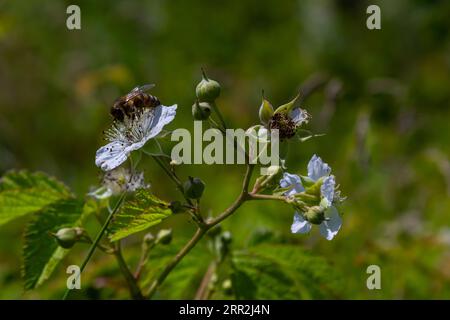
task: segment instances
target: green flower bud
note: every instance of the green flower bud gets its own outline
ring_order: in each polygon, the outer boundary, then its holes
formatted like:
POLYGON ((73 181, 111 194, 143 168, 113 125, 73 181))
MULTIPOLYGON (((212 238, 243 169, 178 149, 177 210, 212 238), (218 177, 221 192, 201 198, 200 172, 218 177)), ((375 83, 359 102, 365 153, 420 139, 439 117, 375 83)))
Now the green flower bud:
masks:
POLYGON ((310 207, 308 211, 305 213, 305 217, 310 223, 315 224, 320 224, 325 220, 324 209, 319 206, 312 206, 314 207, 310 207))
POLYGON ((224 280, 222 284, 222 288, 226 294, 231 294, 233 293, 232 286, 232 281, 229 279, 225 279, 227 280, 224 280))
POLYGON ((154 235, 150 232, 146 234, 145 234, 143 239, 143 243, 148 246, 148 245, 152 245, 155 241, 155 239, 154 235))
POLYGON ((170 229, 161 229, 158 233, 156 239, 156 243, 160 243, 164 245, 170 244, 170 243, 172 240, 172 230, 170 229))
POLYGON ((268 101, 263 97, 261 105, 259 109, 259 117, 262 124, 267 125, 272 117, 274 110, 272 106, 269 101, 268 101))
POLYGON ((172 201, 169 205, 169 209, 171 209, 172 213, 177 214, 175 213, 179 213, 183 211, 183 207, 180 201, 172 201))
POLYGON ((228 231, 226 231, 222 233, 221 236, 223 243, 227 244, 227 245, 231 243, 232 241, 232 236, 230 232, 228 231))
POLYGON ((88 237, 83 229, 76 227, 78 228, 63 228, 58 230, 56 234, 52 234, 56 239, 56 240, 61 247, 67 249, 73 247, 76 242, 80 240, 81 240, 82 237, 88 237))
POLYGON ((221 88, 220 84, 216 81, 208 78, 202 68, 202 70, 203 78, 196 88, 196 95, 199 100, 205 102, 213 102, 219 97, 221 88))
POLYGON ((189 177, 189 178, 184 184, 184 192, 187 197, 193 199, 197 199, 201 198, 202 195, 205 187, 205 185, 201 179, 197 178, 189 177))
POLYGON ((208 102, 199 102, 197 99, 196 103, 193 104, 192 109, 192 113, 194 120, 201 120, 199 121, 207 120, 210 116, 212 107, 211 106, 208 102))

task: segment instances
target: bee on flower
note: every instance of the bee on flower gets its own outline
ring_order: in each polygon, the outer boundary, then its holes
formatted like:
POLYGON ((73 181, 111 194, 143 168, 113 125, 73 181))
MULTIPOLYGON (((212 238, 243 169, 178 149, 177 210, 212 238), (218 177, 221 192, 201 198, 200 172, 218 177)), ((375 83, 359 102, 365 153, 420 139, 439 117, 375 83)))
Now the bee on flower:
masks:
POLYGON ((114 169, 126 161, 131 152, 140 149, 145 145, 147 141, 157 136, 167 124, 173 120, 176 114, 177 105, 167 106, 162 105, 157 98, 144 93, 142 88, 151 88, 148 86, 134 88, 128 95, 119 99, 114 105, 111 111, 114 118, 111 128, 105 131, 105 138, 110 142, 97 150, 95 164, 104 171, 109 171, 114 169))
POLYGON ((337 209, 335 206, 344 200, 341 196, 335 181, 334 175, 331 175, 331 169, 328 164, 323 162, 321 158, 314 154, 308 164, 308 172, 307 176, 300 176, 288 173, 284 173, 283 177, 280 181, 280 187, 288 190, 284 192, 285 196, 290 198, 296 210, 294 216, 294 220, 291 229, 292 233, 308 233, 311 229, 313 224, 318 225, 320 234, 328 240, 332 240, 341 228, 342 221, 337 209))

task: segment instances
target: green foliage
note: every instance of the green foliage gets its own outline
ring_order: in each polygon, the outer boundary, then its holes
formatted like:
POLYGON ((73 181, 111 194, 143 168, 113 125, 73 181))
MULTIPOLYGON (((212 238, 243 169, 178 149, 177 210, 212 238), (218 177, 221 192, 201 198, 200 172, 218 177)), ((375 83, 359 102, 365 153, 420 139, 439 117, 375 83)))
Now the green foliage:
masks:
POLYGON ((23 258, 22 273, 25 283, 25 289, 32 289, 40 285, 47 280, 58 264, 66 255, 71 250, 60 247, 50 233, 64 227, 69 227, 80 226, 85 217, 92 211, 89 207, 85 207, 84 202, 76 199, 70 199, 66 200, 61 200, 50 205, 40 210, 33 220, 28 225, 25 232, 25 241, 23 251, 23 258))
POLYGON ((171 215, 172 212, 169 208, 169 203, 159 199, 155 196, 145 190, 139 190, 136 194, 134 199, 125 202, 119 211, 114 217, 109 228, 111 241, 116 241, 160 223, 164 219, 171 215))
POLYGON ((59 200, 69 198, 71 195, 67 187, 55 179, 42 173, 30 173, 26 171, 10 171, 1 178, 0 187, 0 225, 19 217, 38 211, 51 204, 59 200))
POLYGON ((304 251, 297 246, 291 245, 263 245, 233 253, 233 269, 232 276, 233 288, 237 299, 301 299, 335 297, 338 291, 338 284, 336 270, 332 269, 323 258, 316 257, 304 251))
MULTIPOLYGON (((192 299, 210 262, 215 258, 206 247, 203 241, 191 250, 169 275, 160 289, 157 298, 161 297, 169 299, 192 299)), ((153 248, 149 256, 146 266, 146 274, 143 280, 143 287, 149 286, 152 280, 161 273, 163 269, 173 258, 189 239, 179 239, 169 246, 157 246, 153 248)))

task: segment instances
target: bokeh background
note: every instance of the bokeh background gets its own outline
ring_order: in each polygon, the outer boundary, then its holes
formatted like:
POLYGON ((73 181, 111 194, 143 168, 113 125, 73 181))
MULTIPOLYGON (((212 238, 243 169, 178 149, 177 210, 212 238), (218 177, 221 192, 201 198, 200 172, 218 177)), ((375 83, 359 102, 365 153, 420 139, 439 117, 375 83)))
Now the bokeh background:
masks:
MULTIPOLYGON (((191 110, 201 67, 222 84, 222 94, 218 103, 228 123, 243 129, 257 123, 262 88, 272 104, 279 105, 293 98, 299 89, 305 92, 313 89, 301 105, 313 116, 308 129, 326 136, 291 145, 288 160, 290 171, 304 172, 309 159, 315 152, 331 165, 345 196, 343 228, 332 242, 325 241, 315 229, 310 236, 291 235, 292 209, 273 203, 248 203, 223 225, 232 231, 234 248, 245 247, 254 232, 268 234, 325 259, 340 284, 333 296, 324 291, 305 298, 390 299, 450 298, 450 170, 449 153, 450 46, 449 27, 450 1, 425 0, 373 1, 352 0, 250 1, 45 1, 1 1, 0 6, 0 174, 12 168, 44 171, 61 179, 81 196, 100 182, 100 173, 94 162, 95 151, 103 143, 102 132, 110 122, 108 111, 114 100, 138 84, 157 83, 153 92, 166 104, 179 103, 177 118, 169 127, 192 128, 191 110), (382 273, 382 290, 366 289, 366 267, 372 264, 380 265, 382 273), (80 6, 82 29, 71 31, 66 28, 66 7, 74 2, 80 6), (371 3, 381 7, 382 30, 366 29, 366 8, 371 3)), ((62 267, 44 287, 24 293, 20 276, 22 233, 27 217, 0 227, 0 298, 59 298, 64 290, 65 275, 62 267)), ((215 215, 235 198, 244 168, 237 166, 187 166, 180 169, 181 176, 191 174, 201 177, 207 184, 203 202, 204 211, 215 215)), ((126 297, 114 260, 97 254, 87 271, 90 277, 87 297, 126 297)), ((153 162, 147 160, 143 167, 155 193, 166 199, 178 198, 175 189, 153 162)), ((174 228, 174 238, 179 239, 191 235, 194 229, 185 217, 173 217, 163 224, 174 228)), ((128 241, 127 259, 136 259, 139 246, 137 237, 128 241)), ((88 249, 82 246, 69 255, 68 262, 79 263, 88 249)), ((179 297, 191 297, 196 288, 195 282, 181 291, 179 297)))

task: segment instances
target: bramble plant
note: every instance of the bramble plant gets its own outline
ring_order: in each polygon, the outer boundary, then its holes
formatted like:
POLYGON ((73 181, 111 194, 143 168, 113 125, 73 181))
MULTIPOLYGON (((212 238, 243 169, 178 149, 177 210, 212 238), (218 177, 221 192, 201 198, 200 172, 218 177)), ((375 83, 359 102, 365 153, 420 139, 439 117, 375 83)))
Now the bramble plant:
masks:
MULTIPOLYGON (((114 119, 110 129, 105 131, 106 145, 98 149, 94 162, 103 172, 102 185, 88 193, 85 199, 79 199, 62 183, 42 173, 30 173, 26 171, 10 171, 2 177, 0 185, 0 224, 31 213, 35 216, 26 228, 22 270, 26 289, 34 289, 46 281, 64 258, 77 243, 88 243, 90 248, 80 267, 81 275, 96 249, 115 258, 127 284, 132 299, 148 299, 154 297, 166 279, 204 238, 214 256, 203 276, 195 297, 199 299, 207 299, 215 292, 222 291, 222 297, 249 298, 270 298, 269 290, 257 286, 270 286, 273 281, 289 282, 297 272, 305 283, 298 285, 302 294, 311 283, 323 281, 329 272, 324 261, 286 246, 274 247, 260 245, 245 251, 232 251, 232 233, 221 228, 221 222, 233 215, 245 202, 257 200, 283 203, 292 207, 294 213, 291 231, 296 234, 309 233, 314 225, 318 226, 320 234, 328 240, 333 240, 343 223, 338 208, 343 200, 329 165, 316 155, 311 156, 305 175, 289 173, 285 154, 278 155, 278 145, 283 149, 288 140, 302 142, 316 136, 301 127, 312 118, 306 111, 297 106, 297 98, 275 109, 263 95, 260 108, 254 112, 259 115, 260 123, 245 131, 247 140, 239 139, 235 140, 216 102, 221 92, 220 84, 206 76, 203 70, 203 78, 196 88, 196 98, 190 111, 194 120, 205 123, 234 147, 233 157, 243 158, 245 169, 238 197, 222 213, 206 216, 201 208, 201 199, 207 187, 200 177, 180 178, 176 167, 183 165, 183 156, 176 159, 164 151, 159 142, 168 138, 170 132, 164 129, 176 117, 177 105, 165 106, 155 97, 144 92, 151 86, 138 87, 115 103, 112 114, 114 119), (188 214, 196 226, 195 234, 175 253, 176 230, 162 229, 155 235, 149 231, 142 239, 141 254, 134 273, 123 257, 121 240, 152 227, 175 214, 188 214), (145 181, 144 173, 139 170, 140 163, 149 159, 155 163, 175 185, 183 200, 172 199, 162 200, 156 194, 159 190, 145 181), (255 169, 263 165, 258 161, 269 149, 277 161, 261 171, 261 175, 253 179, 255 169), (85 228, 86 222, 92 214, 102 226, 96 236, 91 238, 85 228), (229 263, 231 271, 219 272, 224 263, 229 263), (256 277, 252 271, 260 268, 256 277), (269 269, 266 275, 261 269, 269 269)), ((298 293, 288 289, 286 298, 296 297, 298 293)), ((67 289, 64 298, 70 297, 71 290, 67 289)), ((220 145, 215 145, 216 154, 220 145)))

